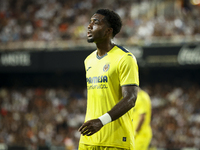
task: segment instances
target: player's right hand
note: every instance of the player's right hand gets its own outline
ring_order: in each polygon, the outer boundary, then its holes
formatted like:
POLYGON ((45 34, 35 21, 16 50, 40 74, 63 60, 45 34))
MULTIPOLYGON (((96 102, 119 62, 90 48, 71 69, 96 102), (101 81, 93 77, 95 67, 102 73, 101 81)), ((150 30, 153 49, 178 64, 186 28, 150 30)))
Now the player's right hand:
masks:
POLYGON ((103 126, 102 121, 101 123, 100 119, 92 119, 94 120, 90 120, 84 123, 78 130, 82 135, 85 135, 90 136, 99 131, 103 126))

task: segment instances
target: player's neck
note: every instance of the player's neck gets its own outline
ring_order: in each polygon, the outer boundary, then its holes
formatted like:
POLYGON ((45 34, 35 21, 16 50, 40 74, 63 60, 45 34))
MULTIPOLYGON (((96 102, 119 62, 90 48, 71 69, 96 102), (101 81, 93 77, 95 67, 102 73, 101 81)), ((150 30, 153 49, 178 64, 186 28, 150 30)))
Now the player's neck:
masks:
POLYGON ((112 49, 115 45, 114 43, 110 42, 111 43, 104 44, 100 43, 102 44, 96 44, 97 48, 97 55, 101 57, 102 56, 103 56, 112 49))

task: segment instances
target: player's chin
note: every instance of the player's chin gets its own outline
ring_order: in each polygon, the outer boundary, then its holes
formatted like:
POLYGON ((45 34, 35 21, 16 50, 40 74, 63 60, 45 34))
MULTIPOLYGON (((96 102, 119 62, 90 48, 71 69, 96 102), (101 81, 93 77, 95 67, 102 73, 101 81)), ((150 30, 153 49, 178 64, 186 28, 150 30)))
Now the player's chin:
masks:
POLYGON ((88 43, 93 43, 94 41, 94 39, 93 38, 89 38, 87 39, 88 43))

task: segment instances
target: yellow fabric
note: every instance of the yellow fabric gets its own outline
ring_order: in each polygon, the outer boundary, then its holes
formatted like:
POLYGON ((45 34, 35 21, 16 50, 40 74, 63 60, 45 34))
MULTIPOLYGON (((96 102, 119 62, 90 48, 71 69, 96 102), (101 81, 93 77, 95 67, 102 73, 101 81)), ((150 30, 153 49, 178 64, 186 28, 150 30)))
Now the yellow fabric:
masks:
POLYGON ((134 131, 135 131, 138 125, 140 117, 141 114, 145 114, 145 118, 144 122, 141 127, 140 131, 137 133, 135 133, 135 149, 138 150, 147 150, 148 147, 150 143, 152 136, 152 130, 150 125, 151 119, 151 101, 149 96, 145 91, 141 90, 139 90, 135 106, 133 109, 133 123, 134 131))
POLYGON ((114 147, 101 146, 87 145, 83 144, 79 144, 79 150, 128 150, 126 149, 114 147))
MULTIPOLYGON (((101 116, 113 108, 122 98, 121 86, 130 85, 139 85, 138 72, 138 68, 136 60, 134 56, 128 51, 122 47, 115 46, 112 50, 110 50, 107 54, 100 58, 97 55, 97 51, 95 51, 88 56, 85 60, 85 64, 87 85, 87 109, 85 121, 97 118, 101 116)), ((80 142, 88 145, 107 146, 113 147, 126 148, 128 149, 133 146, 134 143, 133 132, 130 132, 132 124, 131 119, 131 110, 124 115, 118 119, 112 122, 107 124, 98 132, 91 136, 81 136, 80 142)))
POLYGON ((138 138, 136 135, 135 140, 135 150, 148 150, 149 145, 151 141, 152 136, 148 134, 148 135, 145 136, 145 135, 140 136, 139 134, 138 138))

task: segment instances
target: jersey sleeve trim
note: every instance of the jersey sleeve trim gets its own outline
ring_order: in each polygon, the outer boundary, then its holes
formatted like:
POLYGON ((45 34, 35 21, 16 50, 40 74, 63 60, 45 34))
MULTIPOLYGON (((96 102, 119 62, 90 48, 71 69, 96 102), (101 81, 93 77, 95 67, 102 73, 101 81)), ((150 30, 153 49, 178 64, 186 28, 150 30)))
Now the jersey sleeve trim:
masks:
POLYGON ((119 45, 115 45, 123 51, 127 53, 130 52, 128 50, 123 47, 119 45))
POLYGON ((135 86, 139 87, 139 85, 135 84, 127 84, 123 85, 121 87, 128 86, 132 85, 130 86, 135 86))

